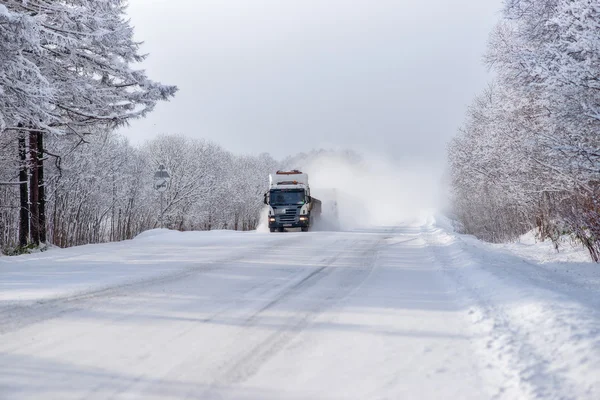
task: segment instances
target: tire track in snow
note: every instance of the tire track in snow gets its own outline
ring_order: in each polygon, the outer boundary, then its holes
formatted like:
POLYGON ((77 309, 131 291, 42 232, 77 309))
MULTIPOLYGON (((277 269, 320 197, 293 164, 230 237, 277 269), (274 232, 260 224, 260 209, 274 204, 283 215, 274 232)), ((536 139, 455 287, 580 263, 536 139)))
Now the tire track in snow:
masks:
MULTIPOLYGON (((229 301, 213 313, 200 321, 200 323, 209 324, 222 316, 231 316, 231 311, 235 314, 238 307, 242 305, 246 307, 255 301, 247 299, 248 297, 261 296, 282 286, 275 283, 281 283, 281 277, 258 281, 235 293, 236 297, 233 301, 229 301)), ((288 252, 290 243, 286 241, 284 250, 281 245, 269 246, 267 251, 258 250, 248 258, 248 254, 238 263, 233 262, 231 266, 224 265, 217 270, 228 269, 243 269, 247 268, 244 264, 249 264, 248 268, 252 268, 252 264, 270 261, 270 256, 281 256, 276 250, 288 252)), ((137 386, 147 386, 148 382, 141 374, 127 383, 115 382, 111 398, 117 398, 121 395, 127 393, 137 386)), ((191 360, 195 360, 196 355, 191 353, 189 358, 183 358, 170 370, 185 370, 194 368, 191 360)), ((133 317, 140 311, 135 307, 111 322, 113 323, 133 317)), ((302 235, 302 238, 287 238, 293 240, 293 244, 302 245, 308 241, 313 242, 315 238, 308 235, 302 235)), ((175 341, 179 337, 184 337, 198 327, 190 324, 186 329, 179 331, 177 336, 170 339, 175 341)), ((299 277, 302 281, 305 277, 305 273, 298 274, 298 270, 292 270, 287 278, 294 280, 299 277)), ((87 394, 92 398, 95 391, 104 391, 106 383, 102 383, 87 394)), ((333 245, 330 241, 322 241, 322 247, 316 247, 316 250, 334 245, 340 240, 336 240, 333 245)), ((176 280, 174 285, 181 285, 176 280)), ((255 305, 260 308, 262 303, 255 305)), ((136 367, 134 362, 131 367, 136 367)), ((287 290, 288 284, 283 290, 287 290)))
MULTIPOLYGON (((260 281, 241 294, 239 298, 222 307, 218 310, 203 320, 203 323, 209 323, 224 315, 229 311, 234 310, 241 305, 248 304, 247 296, 257 290, 257 296, 264 296, 274 289, 279 289, 282 285, 277 283, 281 278, 276 277, 266 281, 260 281)), ((328 265, 324 265, 311 273, 307 276, 302 272, 292 271, 287 278, 293 279, 297 276, 301 277, 299 282, 295 285, 299 286, 303 283, 321 272, 328 265)), ((247 320, 275 305, 277 299, 269 301, 266 305, 262 305, 260 310, 256 312, 250 317, 247 320)), ((282 290, 284 292, 289 290, 289 285, 283 285, 284 287, 282 290)), ((325 244, 326 248, 330 244, 325 244)), ((326 258, 323 262, 328 262, 326 258)))
MULTIPOLYGON (((250 316, 240 316, 244 321, 238 328, 237 336, 245 343, 248 328, 259 325, 258 317, 263 313, 277 304, 276 300, 282 301, 289 296, 291 292, 296 292, 300 289, 305 289, 311 286, 326 276, 324 269, 335 261, 341 252, 337 252, 336 254, 319 261, 324 264, 307 274, 303 269, 300 273, 296 270, 289 274, 290 283, 282 287, 273 285, 274 279, 262 280, 258 283, 252 285, 246 290, 237 294, 237 299, 227 304, 203 320, 202 323, 210 324, 222 317, 229 319, 238 312, 237 306, 242 305, 246 307, 252 302, 247 298, 251 293, 265 290, 262 295, 270 295, 267 304, 261 302, 256 305, 250 316), (272 293, 275 289, 279 289, 276 293, 272 293)), ((194 369, 193 361, 196 355, 191 354, 189 359, 183 359, 171 369, 172 371, 194 369)), ((116 389, 112 397, 117 397, 121 394, 128 392, 138 384, 136 380, 116 389)), ((321 248, 317 247, 317 252, 321 249, 326 249, 331 246, 335 247, 343 241, 337 240, 333 243, 325 241, 321 248)), ((272 248, 265 255, 256 260, 268 259, 273 255, 277 258, 280 254, 274 253, 272 248)), ((191 326, 185 330, 179 332, 179 336, 184 336, 197 327, 191 326)), ((189 397, 198 398, 196 394, 189 393, 189 397)), ((105 385, 100 385, 96 390, 102 390, 105 385)), ((255 259, 245 260, 252 264, 255 259)), ((306 235, 307 240, 314 240, 315 238, 310 238, 306 235)), ((277 345, 276 340, 271 343, 277 345)), ((127 319, 128 315, 121 317, 127 319)))
MULTIPOLYGON (((342 275, 336 286, 335 295, 324 296, 314 299, 304 311, 295 313, 293 317, 289 318, 286 324, 260 341, 240 357, 221 370, 220 374, 209 387, 200 397, 205 398, 216 396, 219 390, 244 381, 258 372, 260 368, 310 325, 317 316, 346 297, 366 280, 375 266, 377 251, 382 239, 378 238, 377 240, 367 243, 366 249, 361 250, 361 256, 367 256, 366 265, 361 268, 350 268, 335 265, 342 254, 347 253, 346 249, 341 250, 327 260, 325 264, 291 285, 253 314, 246 321, 244 328, 258 325, 262 314, 282 303, 294 300, 294 296, 301 295, 327 277, 339 271, 342 275)), ((354 248, 352 243, 347 247, 354 248)), ((195 393, 188 396, 193 397, 195 393)))
MULTIPOLYGON (((248 258, 247 250, 241 249, 239 253, 231 256, 200 263, 178 269, 177 271, 138 280, 115 284, 108 287, 100 288, 65 296, 37 301, 33 304, 10 306, 0 309, 0 336, 4 334, 18 330, 30 325, 38 323, 74 312, 79 311, 85 303, 98 299, 125 296, 133 292, 155 286, 164 285, 181 280, 200 273, 206 273, 220 269, 225 265, 248 258)), ((280 239, 251 249, 266 256, 266 250, 272 250, 284 245, 289 238, 280 239)))

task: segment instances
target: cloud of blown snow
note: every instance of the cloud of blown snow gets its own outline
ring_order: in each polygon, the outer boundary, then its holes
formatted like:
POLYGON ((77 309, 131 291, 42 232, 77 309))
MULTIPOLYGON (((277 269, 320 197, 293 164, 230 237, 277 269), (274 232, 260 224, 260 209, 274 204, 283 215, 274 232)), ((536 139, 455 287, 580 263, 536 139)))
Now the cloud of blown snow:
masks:
POLYGON ((440 171, 425 165, 420 165, 410 162, 393 161, 380 156, 370 155, 363 156, 361 161, 352 161, 342 155, 328 153, 312 159, 300 168, 308 174, 313 196, 323 201, 323 213, 326 222, 332 223, 333 202, 337 202, 337 211, 340 227, 344 229, 373 226, 389 226, 403 224, 420 224, 437 208, 443 205, 439 203, 440 195, 440 171))
POLYGON ((269 232, 268 219, 268 214, 269 210, 268 206, 266 206, 262 208, 259 219, 259 223, 256 230, 258 232, 269 232))

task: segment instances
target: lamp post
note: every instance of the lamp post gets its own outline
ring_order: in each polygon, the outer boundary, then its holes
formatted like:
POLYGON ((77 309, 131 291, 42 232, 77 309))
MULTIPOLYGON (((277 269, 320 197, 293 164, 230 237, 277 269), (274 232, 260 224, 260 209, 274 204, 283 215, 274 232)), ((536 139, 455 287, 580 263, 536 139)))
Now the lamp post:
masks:
POLYGON ((170 175, 163 164, 160 164, 157 170, 154 175, 154 187, 160 194, 160 215, 159 217, 161 230, 163 227, 163 215, 164 209, 163 205, 164 197, 164 193, 168 188, 170 180, 170 175))

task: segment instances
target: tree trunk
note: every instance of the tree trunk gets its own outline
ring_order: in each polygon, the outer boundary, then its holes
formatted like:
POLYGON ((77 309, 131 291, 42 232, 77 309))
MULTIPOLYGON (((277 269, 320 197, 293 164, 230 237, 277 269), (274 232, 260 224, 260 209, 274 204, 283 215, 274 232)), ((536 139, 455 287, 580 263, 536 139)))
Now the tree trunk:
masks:
POLYGON ((18 139, 18 143, 20 166, 19 176, 20 188, 20 202, 19 225, 19 245, 23 247, 27 245, 29 238, 29 213, 28 190, 28 177, 27 156, 26 141, 24 136, 20 135, 18 139))
POLYGON ((37 136, 38 160, 38 181, 39 187, 38 191, 39 201, 39 238, 41 243, 46 243, 47 239, 46 224, 46 204, 45 193, 44 170, 44 151, 43 134, 39 132, 37 136))
POLYGON ((40 244, 40 231, 39 226, 40 222, 39 215, 39 185, 38 162, 38 150, 37 133, 30 133, 29 141, 30 153, 30 188, 29 192, 30 198, 30 220, 31 240, 36 246, 40 244))
POLYGON ((61 198, 55 194, 53 204, 51 236, 51 243, 60 245, 60 235, 59 230, 60 224, 58 218, 58 205, 61 198))

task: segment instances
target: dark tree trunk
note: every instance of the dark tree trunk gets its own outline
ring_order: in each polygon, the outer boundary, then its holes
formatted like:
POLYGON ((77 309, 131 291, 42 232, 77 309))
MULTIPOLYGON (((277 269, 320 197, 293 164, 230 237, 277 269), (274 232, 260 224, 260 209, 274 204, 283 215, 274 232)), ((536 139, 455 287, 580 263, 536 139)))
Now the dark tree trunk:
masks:
POLYGON ((30 189, 29 193, 30 197, 30 219, 31 241, 36 245, 40 245, 40 232, 39 225, 40 221, 39 216, 39 185, 38 162, 38 150, 37 134, 33 133, 30 133, 29 141, 30 151, 30 189))
POLYGON ((19 177, 20 199, 19 228, 19 244, 23 247, 27 245, 29 238, 29 213, 28 190, 28 175, 27 156, 26 141, 24 136, 20 135, 18 139, 18 146, 20 165, 19 177))
POLYGON ((39 187, 38 191, 39 201, 39 237, 41 243, 46 243, 47 239, 46 226, 46 207, 45 192, 44 169, 44 147, 43 134, 38 132, 37 138, 38 160, 38 181, 39 187))

